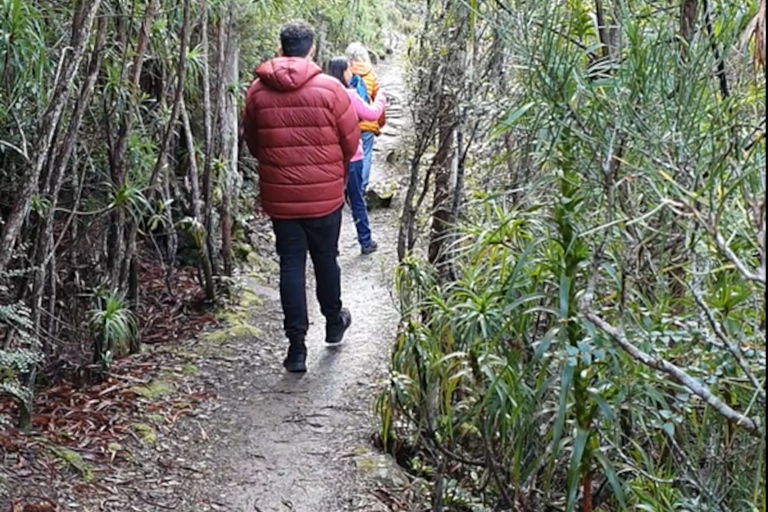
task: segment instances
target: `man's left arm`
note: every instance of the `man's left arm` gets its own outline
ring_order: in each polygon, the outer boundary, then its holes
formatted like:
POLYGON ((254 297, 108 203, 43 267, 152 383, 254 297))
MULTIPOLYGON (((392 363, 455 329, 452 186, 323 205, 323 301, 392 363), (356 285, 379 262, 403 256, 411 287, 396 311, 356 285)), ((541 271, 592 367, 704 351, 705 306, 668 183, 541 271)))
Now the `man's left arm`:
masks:
POLYGON ((344 157, 345 166, 349 163, 357 151, 360 138, 360 131, 358 117, 347 93, 340 83, 336 91, 334 105, 334 114, 336 118, 339 141, 344 157))

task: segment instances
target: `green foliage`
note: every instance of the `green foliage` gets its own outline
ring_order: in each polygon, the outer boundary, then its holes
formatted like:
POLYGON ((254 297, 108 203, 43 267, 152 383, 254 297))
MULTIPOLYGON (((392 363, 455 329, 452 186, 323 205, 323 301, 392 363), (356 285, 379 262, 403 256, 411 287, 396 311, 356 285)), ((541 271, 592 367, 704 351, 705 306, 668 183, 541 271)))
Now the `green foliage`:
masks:
MULTIPOLYGON (((484 505, 507 508, 582 510, 590 500, 595 510, 754 510, 765 498, 765 279, 764 84, 755 85, 748 59, 736 49, 750 10, 724 3, 711 13, 713 32, 709 33, 704 12, 697 17, 699 30, 682 52, 679 11, 658 10, 651 2, 599 2, 612 31, 610 47, 603 46, 595 22, 595 2, 517 2, 507 11, 498 3, 479 1, 472 31, 479 36, 480 52, 503 45, 504 55, 490 63, 508 62, 509 84, 499 84, 493 94, 508 111, 481 110, 496 121, 478 129, 495 137, 470 149, 466 183, 483 189, 466 208, 457 229, 456 280, 442 282, 428 265, 411 255, 397 272, 403 325, 391 359, 391 380, 378 405, 385 447, 420 453, 419 474, 438 482, 455 481, 484 505), (686 374, 694 384, 689 386, 669 376, 669 364, 686 374), (756 424, 754 435, 737 425, 740 414, 756 424), (716 408, 702 401, 704 390, 725 406, 716 408), (650 355, 646 363, 626 348, 650 355)), ((418 60, 441 44, 435 27, 419 43, 418 60)))
POLYGON ((94 354, 95 362, 101 363, 104 367, 108 368, 116 356, 127 353, 129 342, 138 335, 138 324, 134 314, 128 306, 124 294, 117 294, 102 290, 97 290, 94 297, 98 306, 91 313, 91 325, 96 338, 94 354))
MULTIPOLYGON (((2 66, 0 73, 0 135, 0 164, 9 158, 29 160, 33 139, 28 133, 34 129, 32 121, 45 105, 45 100, 48 93, 44 86, 46 78, 51 71, 51 64, 46 49, 45 36, 41 9, 29 2, 22 0, 1 0, 0 5, 0 62, 2 66), (9 150, 14 154, 9 156, 5 155, 9 150)), ((1 172, 8 179, 11 175, 5 165, 0 165, 1 172)))
POLYGON ((348 44, 354 41, 360 41, 377 54, 382 54, 385 46, 384 35, 389 25, 387 15, 394 10, 387 1, 367 0, 303 0, 295 2, 274 1, 244 2, 240 23, 243 45, 242 53, 244 61, 243 70, 247 77, 252 77, 251 72, 258 63, 274 57, 279 44, 279 26, 290 19, 301 19, 311 24, 316 32, 322 59, 342 53, 348 44))
MULTIPOLYGON (((32 390, 26 377, 42 359, 41 346, 39 341, 35 334, 28 307, 22 303, 0 305, 0 326, 7 340, 5 348, 0 348, 0 395, 9 395, 18 402, 22 412, 30 410, 33 396, 32 390)), ((0 425, 8 420, 0 416, 0 425)), ((0 287, 0 293, 4 293, 8 290, 0 287)))

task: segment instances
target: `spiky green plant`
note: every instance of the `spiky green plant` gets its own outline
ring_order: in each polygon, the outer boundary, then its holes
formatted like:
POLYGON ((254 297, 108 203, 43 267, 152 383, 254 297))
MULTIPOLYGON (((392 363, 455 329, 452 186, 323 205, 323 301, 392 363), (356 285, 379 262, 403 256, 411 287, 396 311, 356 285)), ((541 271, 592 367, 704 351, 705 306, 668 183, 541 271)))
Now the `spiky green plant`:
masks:
POLYGON ((96 307, 91 313, 91 318, 90 322, 95 335, 94 348, 94 362, 99 364, 107 370, 116 356, 127 352, 130 341, 138 335, 138 321, 128 305, 124 294, 118 294, 103 290, 97 290, 94 297, 96 301, 96 307))

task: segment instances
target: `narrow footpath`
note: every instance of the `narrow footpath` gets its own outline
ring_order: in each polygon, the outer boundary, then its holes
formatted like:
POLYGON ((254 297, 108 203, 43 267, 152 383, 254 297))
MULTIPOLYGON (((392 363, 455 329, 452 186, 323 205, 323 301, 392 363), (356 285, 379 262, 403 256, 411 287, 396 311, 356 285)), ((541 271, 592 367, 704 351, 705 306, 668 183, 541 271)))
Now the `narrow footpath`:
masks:
MULTIPOLYGON (((177 503, 176 510, 195 511, 216 510, 270 512, 339 512, 388 510, 369 492, 376 487, 374 472, 364 470, 376 466, 377 456, 369 438, 376 428, 373 408, 399 320, 392 296, 393 270, 396 259, 397 207, 371 212, 372 229, 381 249, 372 255, 362 256, 357 245, 354 224, 346 207, 340 243, 343 303, 352 311, 353 322, 342 346, 330 349, 323 344, 324 321, 313 293, 307 293, 310 318, 308 372, 302 376, 286 374, 281 366, 286 344, 283 334, 276 276, 273 270, 270 283, 253 277, 243 277, 246 296, 252 297, 252 317, 247 324, 256 328, 221 342, 220 357, 213 357, 201 370, 210 387, 220 396, 215 409, 185 421, 181 429, 190 450, 191 477, 184 483, 183 504, 177 503)), ((387 161, 387 156, 400 147, 405 118, 402 114, 403 88, 402 67, 400 61, 387 59, 376 66, 381 83, 391 99, 385 131, 376 141, 371 182, 395 179, 398 173, 387 161)), ((310 289, 314 289, 313 270, 309 261, 307 274, 310 289)))

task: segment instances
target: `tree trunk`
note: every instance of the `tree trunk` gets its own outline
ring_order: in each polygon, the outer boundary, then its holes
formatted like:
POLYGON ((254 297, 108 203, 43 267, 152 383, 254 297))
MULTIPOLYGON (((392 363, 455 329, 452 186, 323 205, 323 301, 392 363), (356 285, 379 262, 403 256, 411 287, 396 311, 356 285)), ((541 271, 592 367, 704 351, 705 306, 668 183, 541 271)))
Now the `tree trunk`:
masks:
POLYGON ((404 200, 403 210, 398 232, 397 253, 399 262, 402 262, 408 252, 411 248, 411 242, 413 227, 415 221, 416 209, 413 203, 419 183, 420 155, 414 155, 411 162, 409 177, 409 183, 404 200))
POLYGON ((207 257, 211 264, 212 273, 216 273, 215 247, 213 241, 213 212, 212 189, 212 161, 214 152, 213 145, 213 126, 215 122, 215 115, 212 108, 211 97, 210 56, 210 49, 208 33, 209 27, 208 8, 207 1, 203 0, 201 8, 203 12, 201 23, 202 37, 202 52, 204 57, 202 62, 204 139, 204 164, 202 184, 202 199, 204 207, 203 223, 205 230, 205 241, 207 257))
MULTIPOLYGON (((154 199, 160 174, 167 166, 167 157, 171 139, 174 133, 180 110, 181 103, 183 96, 186 73, 188 48, 190 40, 190 0, 184 0, 183 7, 183 20, 180 50, 177 71, 177 82, 170 117, 158 149, 158 156, 149 183, 148 200, 151 204, 154 199)), ((138 307, 138 275, 136 258, 138 258, 136 238, 138 230, 138 226, 134 221, 131 225, 127 241, 128 250, 125 261, 128 262, 125 268, 126 273, 124 279, 134 275, 137 289, 133 293, 135 299, 132 303, 132 307, 138 307)), ((131 350, 138 348, 138 342, 131 342, 131 350)), ((134 309, 134 314, 138 316, 138 310, 134 309)), ((173 229, 172 224, 169 229, 173 229)))
POLYGON ((601 45, 601 55, 603 59, 608 59, 611 54, 611 46, 609 34, 609 27, 608 27, 602 2, 602 0, 596 0, 595 3, 596 17, 597 29, 599 38, 601 45))
MULTIPOLYGON (((106 18, 99 20, 99 30, 88 68, 88 75, 82 87, 71 117, 65 138, 54 148, 48 161, 49 178, 42 195, 50 197, 50 210, 38 232, 36 265, 36 269, 32 293, 31 307, 35 332, 39 334, 48 266, 51 266, 49 297, 55 297, 55 256, 53 227, 59 195, 64 179, 65 172, 72 154, 83 117, 91 98, 101 64, 102 52, 106 37, 106 18)), ((47 353, 47 337, 42 337, 44 346, 43 350, 47 353)))
MULTIPOLYGON (((140 298, 140 285, 137 256, 134 256, 131 260, 129 271, 128 284, 128 295, 129 307, 137 319, 139 318, 138 314, 140 298)), ((137 329, 134 336, 129 339, 129 354, 138 354, 141 350, 141 330, 137 329)), ((132 252, 135 254, 135 248, 132 248, 132 252)))
MULTIPOLYGON (((110 284, 115 289, 120 289, 122 285, 121 276, 127 275, 130 264, 126 259, 127 250, 126 246, 127 240, 125 233, 126 218, 125 212, 121 207, 111 214, 108 253, 110 284)), ((126 107, 121 113, 121 120, 116 139, 111 143, 110 162, 112 185, 115 191, 120 190, 125 184, 127 168, 127 160, 128 140, 134 121, 135 112, 131 109, 126 107)), ((140 79, 144 61, 149 42, 149 34, 157 12, 157 0, 149 0, 142 20, 142 24, 134 55, 132 66, 123 70, 123 79, 128 79, 127 86, 132 94, 132 98, 136 99, 140 86, 140 79), (129 68, 132 72, 128 78, 125 74, 129 68)), ((109 114, 104 118, 109 127, 109 114)))
POLYGON ((446 96, 440 114, 440 141, 435 159, 435 182, 432 208, 433 213, 429 244, 428 259, 431 264, 438 268, 441 275, 448 271, 446 254, 447 238, 452 220, 451 213, 451 170, 453 151, 453 144, 455 132, 454 105, 455 98, 446 96))
POLYGON ((167 125, 160 145, 158 149, 158 157, 151 176, 149 184, 149 195, 150 202, 154 195, 159 177, 165 163, 169 149, 171 140, 174 134, 180 111, 181 104, 183 97, 186 74, 188 49, 190 42, 190 0, 184 0, 183 7, 183 20, 180 50, 177 72, 177 81, 170 118, 167 125))
MULTIPOLYGON (((192 204, 193 215, 196 222, 203 225, 203 220, 201 206, 201 201, 199 183, 199 169, 194 144, 194 140, 192 131, 186 106, 182 99, 181 112, 184 127, 184 131, 189 154, 189 178, 191 186, 192 204)), ((203 236, 199 238, 195 232, 194 238, 197 244, 197 248, 204 279, 204 288, 207 300, 211 301, 215 300, 215 290, 213 278, 213 271, 209 255, 207 249, 207 237, 205 234, 205 229, 203 226, 203 236)), ((196 225, 194 229, 198 229, 196 225)))
POLYGON ((178 248, 178 238, 175 227, 173 215, 172 200, 172 184, 175 179, 175 173, 173 168, 166 163, 162 190, 163 200, 165 204, 164 214, 168 235, 166 238, 166 260, 167 264, 165 273, 166 287, 170 295, 174 296, 172 280, 175 266, 175 262, 178 248))
POLYGON ((223 164, 221 169, 220 184, 222 192, 221 219, 222 241, 222 257, 225 275, 231 276, 233 271, 232 258, 232 197, 236 194, 238 169, 238 115, 236 95, 231 89, 238 90, 237 85, 239 77, 239 50, 238 46, 239 40, 236 20, 230 8, 220 21, 220 29, 217 43, 221 65, 221 74, 218 86, 217 97, 221 136, 220 142, 221 160, 223 164))
POLYGON ((41 173, 49 154, 54 135, 59 128, 62 113, 68 101, 73 81, 91 37, 92 25, 102 0, 81 0, 78 4, 72 24, 72 32, 69 46, 72 57, 62 56, 60 71, 47 107, 40 124, 43 130, 39 137, 33 154, 35 159, 20 181, 23 185, 18 198, 3 228, 0 240, 0 271, 6 269, 12 257, 15 245, 37 189, 41 173))
POLYGON ((438 120, 439 144, 435 159, 435 185, 433 199, 433 211, 428 256, 429 262, 435 266, 443 279, 453 279, 450 251, 454 207, 452 191, 457 185, 458 171, 457 153, 454 145, 457 130, 460 126, 461 121, 458 109, 462 94, 466 91, 465 79, 467 72, 467 48, 472 42, 470 38, 468 10, 465 6, 457 6, 451 16, 451 24, 446 35, 455 44, 443 57, 445 82, 438 92, 440 98, 438 102, 438 120))
POLYGON ((698 0, 683 0, 681 6, 680 23, 681 45, 681 56, 687 60, 688 54, 688 49, 693 39, 696 29, 696 21, 698 9, 698 0))

